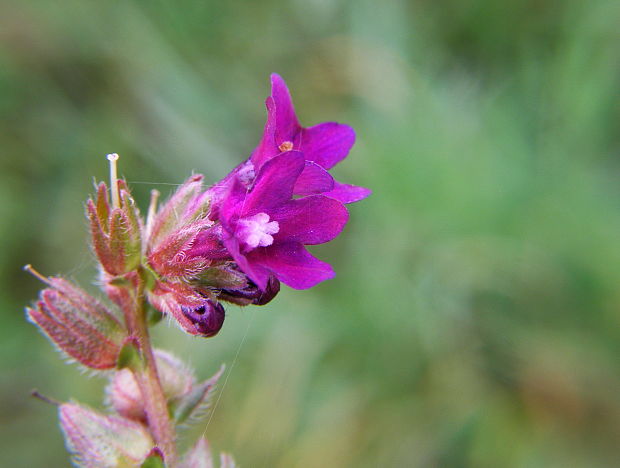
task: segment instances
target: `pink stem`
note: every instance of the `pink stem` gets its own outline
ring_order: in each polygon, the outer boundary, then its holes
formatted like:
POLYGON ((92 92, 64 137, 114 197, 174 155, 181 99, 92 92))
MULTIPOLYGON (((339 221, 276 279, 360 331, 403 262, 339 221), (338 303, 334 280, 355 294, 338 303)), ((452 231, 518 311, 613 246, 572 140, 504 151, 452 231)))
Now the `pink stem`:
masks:
POLYGON ((144 305, 144 290, 140 279, 139 284, 132 293, 128 290, 123 290, 127 293, 123 301, 125 305, 123 309, 127 326, 130 334, 138 339, 144 363, 144 368, 133 371, 142 395, 149 429, 157 445, 164 454, 166 466, 172 468, 176 467, 176 438, 175 429, 169 415, 167 400, 164 394, 158 374, 156 362, 151 344, 144 305))

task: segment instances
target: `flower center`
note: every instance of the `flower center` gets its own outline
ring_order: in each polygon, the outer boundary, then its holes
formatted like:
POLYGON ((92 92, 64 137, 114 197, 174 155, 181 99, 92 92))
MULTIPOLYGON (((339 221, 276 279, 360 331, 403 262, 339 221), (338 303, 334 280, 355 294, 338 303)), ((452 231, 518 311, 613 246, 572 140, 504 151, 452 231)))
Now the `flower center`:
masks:
POLYGON ((276 234, 279 230, 279 225, 277 221, 271 221, 268 214, 262 212, 250 217, 239 219, 237 226, 236 237, 241 241, 246 244, 248 251, 259 246, 264 247, 271 245, 273 242, 272 234, 276 234))
POLYGON ((293 142, 289 141, 284 141, 279 145, 278 149, 282 152, 288 151, 292 150, 294 146, 293 142))

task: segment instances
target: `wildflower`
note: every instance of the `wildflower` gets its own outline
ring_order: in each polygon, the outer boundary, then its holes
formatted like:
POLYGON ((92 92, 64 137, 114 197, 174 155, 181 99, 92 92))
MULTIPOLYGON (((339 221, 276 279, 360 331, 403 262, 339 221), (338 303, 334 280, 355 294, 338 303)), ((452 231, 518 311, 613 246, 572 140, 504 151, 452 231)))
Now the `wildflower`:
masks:
POLYGON ((271 275, 294 289, 306 289, 335 276, 331 266, 315 258, 305 249, 304 245, 325 243, 333 239, 340 233, 348 218, 347 210, 338 200, 320 195, 314 195, 292 200, 294 186, 305 166, 304 156, 299 151, 287 151, 270 159, 263 164, 257 175, 252 187, 249 191, 238 178, 234 178, 231 187, 221 204, 219 216, 223 231, 223 243, 239 267, 262 291, 266 290, 271 275))
POLYGON ((187 180, 156 213, 150 216, 146 224, 147 237, 146 254, 148 267, 153 276, 153 284, 148 293, 150 303, 158 310, 173 317, 186 332, 204 337, 215 336, 222 327, 225 317, 225 311, 219 300, 226 300, 240 305, 265 304, 279 292, 279 283, 274 277, 269 294, 259 290, 246 274, 238 269, 231 254, 223 243, 223 226, 212 217, 212 192, 202 190, 202 175, 194 175, 187 180))
POLYGON ((362 200, 371 194, 371 189, 335 181, 327 171, 346 158, 355 141, 355 132, 350 126, 334 122, 326 122, 307 128, 301 126, 297 118, 289 91, 284 80, 275 72, 271 77, 272 88, 271 94, 265 101, 268 115, 261 141, 251 154, 250 158, 239 165, 223 179, 207 190, 212 200, 210 219, 218 219, 221 202, 236 179, 244 186, 249 189, 255 181, 256 175, 267 161, 284 152, 294 150, 303 152, 305 162, 303 170, 296 180, 293 190, 293 195, 300 196, 320 194, 336 199, 346 204, 362 200))
MULTIPOLYGON (((299 126, 285 82, 277 75, 272 75, 272 95, 267 99, 268 117, 263 138, 249 160, 237 167, 220 183, 204 191, 201 174, 192 176, 157 210, 158 193, 153 191, 147 218, 144 222, 124 181, 117 180, 117 154, 110 154, 110 193, 105 183, 98 184, 97 195, 86 204, 93 250, 98 260, 100 287, 122 312, 124 320, 78 287, 61 278, 45 278, 29 266, 25 268, 47 284, 37 303, 26 311, 28 316, 64 354, 93 370, 113 370, 107 390, 107 401, 111 414, 101 413, 76 403, 58 403, 61 428, 76 466, 87 468, 121 466, 201 468, 213 467, 213 457, 205 438, 200 438, 180 461, 175 445, 179 426, 203 416, 223 368, 204 382, 197 382, 192 371, 173 355, 152 348, 148 326, 154 322, 146 301, 159 311, 172 317, 189 334, 211 338, 220 331, 226 316, 221 300, 241 305, 266 304, 278 294, 282 282, 296 289, 307 289, 335 275, 330 265, 312 256, 304 246, 329 242, 341 232, 349 217, 344 204, 362 199, 371 192, 367 189, 335 182, 327 170, 346 157, 356 138, 351 127, 329 121, 307 129, 299 126)), ((235 463, 230 455, 220 454, 220 468, 235 468, 235 463)))

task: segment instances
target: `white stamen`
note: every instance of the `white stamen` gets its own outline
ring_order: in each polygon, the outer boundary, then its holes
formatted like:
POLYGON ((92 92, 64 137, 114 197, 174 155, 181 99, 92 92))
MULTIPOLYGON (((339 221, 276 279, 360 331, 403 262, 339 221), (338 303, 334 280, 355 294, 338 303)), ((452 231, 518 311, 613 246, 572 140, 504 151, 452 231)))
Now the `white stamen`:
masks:
POLYGON ((265 247, 271 245, 274 240, 272 234, 279 232, 279 225, 277 221, 270 221, 269 215, 261 212, 250 217, 240 219, 238 222, 238 229, 236 233, 237 238, 246 244, 249 250, 259 247, 265 247))
POLYGON ((112 204, 113 208, 120 208, 119 197, 117 170, 117 162, 120 156, 116 153, 112 153, 107 155, 106 156, 110 164, 110 188, 111 192, 112 204))
POLYGON ((28 272, 41 281, 50 286, 53 286, 49 279, 40 273, 31 266, 33 265, 28 264, 23 267, 23 270, 28 272))

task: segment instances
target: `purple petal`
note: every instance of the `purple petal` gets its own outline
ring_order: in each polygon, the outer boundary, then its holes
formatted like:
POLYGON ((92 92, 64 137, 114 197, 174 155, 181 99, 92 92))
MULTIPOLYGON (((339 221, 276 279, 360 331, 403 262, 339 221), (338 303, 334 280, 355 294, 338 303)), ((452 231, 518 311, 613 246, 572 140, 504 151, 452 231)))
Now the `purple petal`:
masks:
POLYGON ((279 75, 275 73, 271 75, 271 82, 272 86, 271 95, 275 105, 275 113, 276 119, 275 132, 276 142, 278 145, 285 141, 289 141, 293 142, 300 129, 299 123, 297 119, 290 94, 285 82, 279 75))
POLYGON ((253 152, 250 159, 257 171, 266 161, 280 153, 278 146, 275 141, 276 115, 276 105, 274 100, 271 96, 266 99, 265 103, 267 110, 267 121, 266 121, 262 137, 260 142, 253 152))
POLYGON ((322 195, 335 199, 346 204, 359 201, 369 196, 373 192, 369 189, 364 187, 341 183, 337 181, 335 181, 334 189, 328 192, 324 192, 322 195))
POLYGON ((260 212, 269 212, 291 199, 295 182, 302 171, 304 167, 304 157, 300 152, 294 151, 290 151, 281 154, 271 159, 264 164, 257 175, 254 186, 246 198, 240 213, 241 216, 251 215, 260 212))
POLYGON ((245 189, 239 180, 235 179, 232 184, 220 210, 220 219, 223 228, 222 233, 222 241, 228 251, 243 272, 247 274, 257 285, 261 286, 261 279, 265 288, 267 281, 263 276, 260 271, 255 271, 241 252, 239 242, 234 234, 236 229, 236 223, 244 203, 247 197, 247 189, 245 189))
POLYGON ((238 216, 241 209, 248 195, 249 190, 235 177, 230 184, 226 195, 219 210, 219 218, 225 228, 230 230, 233 226, 231 224, 233 218, 238 216))
POLYGON ((298 178, 295 184, 293 193, 296 195, 307 195, 318 194, 330 191, 334 188, 334 181, 332 176, 327 171, 317 164, 310 161, 306 161, 304 169, 298 178))
POLYGON ((279 232, 273 236, 276 243, 298 242, 304 244, 319 244, 328 242, 336 237, 342 230, 348 219, 348 213, 345 207, 337 200, 320 195, 316 195, 292 200, 271 213, 271 218, 279 223, 279 232))
POLYGON ((297 119, 290 94, 284 81, 278 74, 272 74, 271 79, 272 84, 271 95, 267 98, 265 102, 267 110, 267 120, 264 129, 263 135, 260 142, 251 155, 251 160, 257 171, 267 161, 282 152, 293 149, 299 149, 301 141, 301 127, 297 119), (281 145, 286 142, 290 143, 285 146, 281 145))
POLYGON ((353 129, 347 125, 334 122, 326 122, 302 130, 302 134, 300 148, 295 148, 303 151, 307 160, 312 161, 327 169, 331 168, 346 157, 355 142, 355 133, 353 129))
POLYGON ((256 249, 248 254, 251 259, 252 263, 262 266, 271 270, 280 281, 295 289, 308 289, 325 280, 335 278, 335 273, 330 265, 317 259, 313 256, 299 243, 292 242, 283 244, 275 244, 269 247, 256 249))

